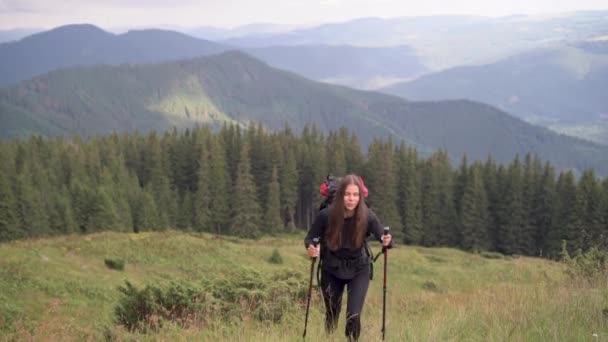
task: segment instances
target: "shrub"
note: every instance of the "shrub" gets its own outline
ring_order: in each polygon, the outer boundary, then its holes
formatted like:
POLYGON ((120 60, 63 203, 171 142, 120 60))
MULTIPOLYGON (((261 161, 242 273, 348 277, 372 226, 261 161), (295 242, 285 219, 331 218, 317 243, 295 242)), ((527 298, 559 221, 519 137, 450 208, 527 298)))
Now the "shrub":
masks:
POLYGON ((503 259, 504 257, 504 255, 500 253, 494 252, 481 252, 480 254, 483 258, 490 259, 503 259))
POLYGON ((427 281, 422 284, 422 288, 428 291, 435 292, 439 292, 439 288, 438 288, 437 284, 432 281, 427 281))
POLYGON ((279 322, 286 311, 293 307, 295 302, 300 302, 306 286, 303 275, 297 272, 279 272, 266 277, 254 270, 245 269, 239 271, 233 279, 222 279, 214 281, 204 280, 199 284, 184 282, 173 282, 167 286, 149 284, 140 290, 128 282, 118 288, 122 295, 115 309, 116 321, 130 330, 146 331, 159 329, 165 321, 172 321, 181 326, 189 326, 216 319, 226 322, 237 319, 253 318, 262 321, 279 322))
POLYGON ((280 254, 277 248, 275 248, 272 254, 268 260, 269 263, 274 264, 282 264, 283 262, 282 256, 280 254))
POLYGON ((125 262, 123 259, 111 258, 105 258, 104 261, 105 265, 110 269, 117 270, 121 271, 124 270, 125 262))
POLYGON ((593 281, 599 277, 602 277, 608 274, 608 252, 601 250, 596 247, 592 247, 585 252, 579 249, 575 257, 570 256, 567 250, 566 242, 562 241, 561 259, 568 267, 568 272, 571 277, 580 277, 589 281, 593 281))

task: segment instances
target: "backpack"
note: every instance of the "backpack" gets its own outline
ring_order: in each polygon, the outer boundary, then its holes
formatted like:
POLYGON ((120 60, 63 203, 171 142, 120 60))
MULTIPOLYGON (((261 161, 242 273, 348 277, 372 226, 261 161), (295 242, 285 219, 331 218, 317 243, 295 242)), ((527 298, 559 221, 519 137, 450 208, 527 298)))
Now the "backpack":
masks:
MULTIPOLYGON (((329 206, 332 202, 335 197, 337 191, 342 178, 331 175, 327 175, 326 179, 321 183, 319 190, 320 194, 324 198, 319 207, 319 211, 329 206)), ((371 262, 369 263, 370 267, 370 280, 373 280, 373 264, 378 258, 382 253, 380 253, 374 257, 374 255, 366 239, 364 242, 364 247, 369 258, 371 262)), ((370 193, 365 185, 362 177, 359 177, 363 193, 363 197, 367 198, 370 193)), ((319 265, 317 269, 317 283, 320 287, 320 272, 322 265, 322 259, 320 256, 319 261, 319 265)))

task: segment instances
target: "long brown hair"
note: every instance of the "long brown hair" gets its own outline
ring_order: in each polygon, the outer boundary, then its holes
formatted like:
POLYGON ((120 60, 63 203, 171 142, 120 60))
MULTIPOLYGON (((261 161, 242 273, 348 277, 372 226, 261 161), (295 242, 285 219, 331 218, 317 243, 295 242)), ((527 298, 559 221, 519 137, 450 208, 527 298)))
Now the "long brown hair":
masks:
POLYGON ((367 208, 364 201, 363 187, 358 176, 350 174, 345 176, 341 179, 339 187, 329 209, 329 224, 327 232, 327 244, 330 249, 335 251, 341 247, 343 243, 344 229, 353 229, 351 236, 350 246, 353 248, 360 248, 363 244, 366 233, 367 223, 367 208), (359 190, 359 201, 357 206, 354 210, 353 223, 352 227, 344 227, 345 214, 344 201, 344 196, 347 186, 355 184, 359 190))

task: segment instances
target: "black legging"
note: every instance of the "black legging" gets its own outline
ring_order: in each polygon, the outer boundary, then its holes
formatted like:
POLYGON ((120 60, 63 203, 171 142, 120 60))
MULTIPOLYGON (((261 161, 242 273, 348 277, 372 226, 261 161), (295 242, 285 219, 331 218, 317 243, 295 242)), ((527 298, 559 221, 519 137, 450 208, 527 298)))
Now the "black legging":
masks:
POLYGON ((369 267, 363 267, 364 269, 356 274, 352 279, 341 279, 324 269, 322 271, 321 284, 326 311, 325 327, 327 332, 332 332, 337 328, 337 324, 341 308, 342 298, 345 285, 347 286, 348 295, 347 297, 346 322, 345 333, 349 340, 355 341, 359 339, 361 328, 360 319, 361 313, 370 281, 369 267))

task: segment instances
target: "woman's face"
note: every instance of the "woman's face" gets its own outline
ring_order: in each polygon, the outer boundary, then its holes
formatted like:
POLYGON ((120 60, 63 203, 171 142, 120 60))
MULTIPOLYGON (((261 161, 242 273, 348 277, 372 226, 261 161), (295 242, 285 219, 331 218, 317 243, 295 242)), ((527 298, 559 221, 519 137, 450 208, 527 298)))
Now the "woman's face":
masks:
POLYGON ((358 186, 354 184, 351 184, 346 187, 343 200, 344 200, 344 206, 346 211, 353 211, 357 206, 360 200, 360 195, 358 186))

